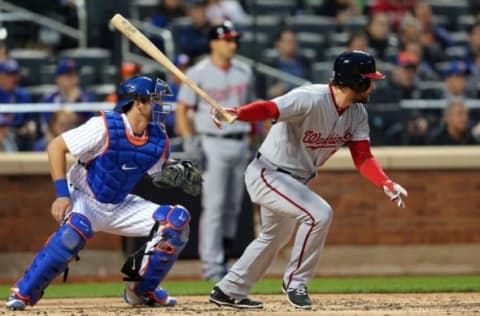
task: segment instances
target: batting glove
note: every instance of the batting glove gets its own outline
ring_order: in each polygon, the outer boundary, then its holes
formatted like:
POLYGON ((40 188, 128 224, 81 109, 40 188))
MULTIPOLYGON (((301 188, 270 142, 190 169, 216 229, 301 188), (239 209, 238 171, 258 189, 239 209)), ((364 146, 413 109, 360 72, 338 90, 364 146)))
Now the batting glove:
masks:
MULTIPOLYGON (((218 129, 222 129, 222 121, 227 121, 227 120, 220 112, 215 109, 212 108, 211 111, 211 118, 213 122, 218 129)), ((236 109, 232 108, 224 108, 225 111, 231 114, 235 117, 235 119, 236 121, 237 113, 236 109)))
POLYGON ((388 180, 384 182, 383 187, 385 193, 390 199, 392 201, 397 204, 398 207, 405 208, 406 206, 402 198, 403 194, 406 198, 408 195, 408 193, 406 189, 405 189, 400 185, 390 180, 388 180))

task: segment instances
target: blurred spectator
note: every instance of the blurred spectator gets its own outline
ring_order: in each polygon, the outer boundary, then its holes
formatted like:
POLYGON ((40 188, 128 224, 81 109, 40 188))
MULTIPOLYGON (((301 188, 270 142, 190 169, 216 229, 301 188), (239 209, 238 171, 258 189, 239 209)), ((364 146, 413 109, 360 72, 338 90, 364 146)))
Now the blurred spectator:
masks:
POLYGON ((477 22, 470 27, 469 32, 468 46, 466 47, 465 48, 465 55, 464 60, 468 63, 476 63, 477 56, 479 56, 480 54, 480 22, 477 22))
MULTIPOLYGON (((400 118, 397 115, 393 116, 384 111, 384 104, 390 104, 395 107, 404 99, 416 99, 420 97, 420 92, 418 88, 418 78, 417 74, 418 64, 418 59, 414 56, 405 52, 401 52, 397 57, 395 61, 391 76, 387 76, 386 80, 378 83, 376 88, 371 95, 369 108, 372 113, 369 113, 369 116, 373 145, 381 145, 386 131, 396 124, 397 124, 400 118)), ((392 142, 393 140, 388 140, 392 142)))
POLYGON ((472 135, 472 131, 469 127, 469 113, 467 108, 461 99, 452 99, 444 111, 443 120, 443 124, 434 130, 432 132, 429 137, 428 144, 431 145, 468 145, 479 144, 472 135))
MULTIPOLYGON (((19 67, 17 62, 12 59, 8 59, 0 62, 0 103, 12 104, 19 103, 31 103, 32 101, 31 95, 24 89, 18 86, 19 76, 19 67)), ((12 127, 16 137, 17 146, 20 151, 27 151, 31 150, 34 141, 38 136, 38 127, 36 115, 29 113, 2 113, 0 115, 4 120, 8 121, 9 126, 12 127)))
POLYGON ((398 31, 400 23, 405 15, 409 14, 413 7, 415 0, 377 0, 371 5, 369 13, 370 15, 381 12, 386 14, 394 32, 398 31))
POLYGON ((420 80, 435 81, 440 79, 440 77, 430 64, 423 59, 423 46, 417 41, 411 41, 406 43, 404 47, 404 51, 414 56, 419 61, 417 69, 417 74, 420 80))
POLYGON ((357 4, 357 1, 351 0, 325 0, 321 6, 318 9, 316 13, 320 15, 335 18, 337 25, 341 26, 349 19, 356 16, 360 16, 362 12, 357 4))
POLYGON ((391 77, 387 78, 385 86, 378 86, 376 90, 372 94, 371 103, 397 103, 404 99, 415 99, 420 97, 420 92, 417 87, 418 77, 417 72, 419 61, 414 55, 406 52, 401 52, 394 62, 394 66, 391 77))
MULTIPOLYGON (((302 55, 298 48, 297 35, 295 31, 291 29, 284 29, 275 35, 275 54, 264 61, 267 65, 287 73, 307 80, 311 80, 311 61, 306 56, 302 55)), ((267 89, 266 97, 269 99, 281 95, 297 86, 282 80, 275 80, 267 89)))
MULTIPOLYGON (((136 75, 140 75, 141 73, 141 67, 138 63, 130 62, 123 62, 121 68, 120 73, 121 77, 121 81, 124 81, 136 75)), ((106 102, 117 103, 118 99, 118 95, 117 95, 116 91, 108 95, 105 100, 106 102)))
MULTIPOLYGON (((93 96, 80 87, 80 80, 79 73, 80 67, 71 59, 60 60, 55 71, 57 90, 43 97, 41 102, 48 103, 68 103, 89 102, 93 102, 94 100, 93 96)), ((95 114, 91 112, 83 112, 79 114, 80 122, 83 122, 95 114)), ((51 113, 47 112, 42 114, 42 124, 45 126, 50 119, 51 113)))
POLYGON ((404 49, 407 43, 414 41, 420 41, 423 48, 423 59, 430 64, 433 65, 438 62, 446 60, 446 56, 445 51, 430 31, 423 29, 423 25, 415 17, 408 15, 403 18, 401 22, 399 34, 400 44, 401 48, 404 49))
MULTIPOLYGON (((162 28, 167 28, 171 21, 176 18, 186 16, 186 10, 181 0, 161 0, 159 5, 155 8, 155 12, 153 14, 150 18, 150 22, 155 26, 162 28)), ((162 37, 157 36, 153 36, 149 39, 161 50, 164 51, 164 42, 162 37)))
POLYGON ((452 61, 449 65, 445 72, 445 89, 442 98, 448 99, 451 98, 472 98, 476 96, 476 92, 471 88, 467 86, 467 77, 471 74, 471 70, 470 66, 466 63, 462 61, 452 61))
POLYGON ((368 39, 365 33, 361 31, 357 32, 353 32, 349 37, 346 43, 346 49, 350 51, 357 50, 368 52, 370 52, 371 51, 368 44, 368 39))
POLYGON ((33 147, 33 151, 45 151, 49 142, 62 133, 78 126, 79 120, 79 116, 74 112, 67 110, 59 110, 51 115, 50 119, 48 123, 48 127, 43 137, 36 141, 33 147))
POLYGON ((219 24, 226 20, 230 20, 234 23, 238 23, 245 22, 248 17, 240 3, 238 1, 230 0, 207 0, 206 14, 207 18, 211 25, 219 24))
POLYGON ((178 37, 179 53, 184 53, 194 60, 203 55, 208 54, 209 50, 208 39, 208 33, 210 26, 206 16, 206 5, 205 0, 189 0, 186 4, 187 9, 187 13, 191 20, 191 24, 187 27, 180 29, 177 35, 178 37))
POLYGON ((6 116, 0 116, 0 152, 14 152, 18 151, 18 148, 15 139, 15 135, 10 126, 9 125, 10 122, 8 121, 6 116))
POLYGON ((158 27, 163 28, 167 27, 172 20, 176 18, 186 16, 186 10, 181 0, 161 0, 159 5, 156 8, 154 14, 150 18, 152 24, 158 27))
POLYGON ((409 110, 406 114, 406 122, 399 122, 395 123, 386 130, 384 136, 384 145, 390 145, 394 146, 403 145, 413 146, 414 145, 424 145, 427 143, 427 139, 429 130, 429 121, 418 111, 413 110, 409 110))
POLYGON ((390 26, 386 14, 382 13, 375 13, 370 16, 367 24, 365 28, 369 46, 375 50, 375 54, 377 58, 386 61, 387 57, 386 53, 388 47, 394 47, 398 46, 398 41, 395 36, 391 36, 390 26))
POLYGON ((432 12, 431 5, 427 2, 423 0, 417 0, 413 8, 413 14, 416 19, 422 24, 423 32, 431 35, 435 41, 439 42, 443 49, 454 45, 454 42, 451 37, 447 30, 437 25, 435 25, 432 19, 432 12))

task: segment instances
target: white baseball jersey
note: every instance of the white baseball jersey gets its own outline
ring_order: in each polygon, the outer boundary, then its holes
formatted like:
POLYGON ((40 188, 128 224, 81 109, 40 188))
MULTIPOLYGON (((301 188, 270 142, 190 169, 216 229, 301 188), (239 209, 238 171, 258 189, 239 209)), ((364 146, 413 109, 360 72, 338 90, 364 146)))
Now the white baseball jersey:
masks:
MULTIPOLYGON (((253 74, 249 66, 237 60, 233 59, 228 69, 223 69, 213 64, 210 58, 205 58, 192 67, 185 74, 211 97, 221 105, 227 107, 236 107, 245 104, 254 100, 254 86, 253 74)), ((196 112, 194 117, 195 127, 198 133, 202 134, 206 133, 217 134, 245 133, 249 132, 251 127, 250 123, 244 122, 237 122, 234 124, 225 124, 222 130, 217 129, 211 120, 211 106, 202 99, 192 90, 187 85, 182 85, 179 91, 178 100, 187 105, 195 107, 196 112)))
POLYGON ((300 87, 272 100, 276 103, 279 111, 278 122, 274 124, 259 150, 263 156, 278 167, 289 171, 302 178, 309 178, 315 175, 317 168, 326 162, 341 146, 349 141, 369 140, 369 130, 367 113, 362 103, 353 104, 339 116, 329 85, 323 84, 315 84, 300 87))
MULTIPOLYGON (((76 162, 70 169, 67 176, 70 187, 70 191, 73 203, 73 207, 72 212, 84 214, 91 222, 94 231, 103 231, 128 236, 147 236, 153 224, 152 214, 158 206, 154 203, 133 195, 129 194, 124 201, 119 204, 102 203, 96 200, 86 180, 86 168, 76 162)), ((107 130, 103 117, 98 116, 92 118, 82 125, 76 128, 63 133, 62 136, 71 154, 80 162, 87 162, 102 154, 107 146, 107 130)), ((151 174, 161 171, 164 163, 167 157, 161 157, 157 163, 147 171, 151 174)), ((140 139, 145 136, 140 137, 135 136, 125 114, 121 114, 127 131, 134 138, 140 139)))

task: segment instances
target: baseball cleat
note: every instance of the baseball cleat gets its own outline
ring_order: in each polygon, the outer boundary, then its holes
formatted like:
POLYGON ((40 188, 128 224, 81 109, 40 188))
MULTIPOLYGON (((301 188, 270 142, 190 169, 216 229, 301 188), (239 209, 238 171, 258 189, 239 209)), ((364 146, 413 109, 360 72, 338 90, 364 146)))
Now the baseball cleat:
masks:
POLYGON ((168 296, 167 291, 161 288, 154 290, 156 291, 145 293, 147 294, 140 296, 129 288, 127 286, 124 291, 124 301, 128 304, 134 306, 138 306, 145 305, 143 306, 162 307, 172 307, 176 305, 176 298, 168 296))
POLYGON ((25 309, 27 304, 16 295, 15 294, 11 294, 7 299, 6 304, 6 308, 13 311, 18 310, 23 310, 25 309))
POLYGON ((209 302, 216 304, 219 306, 228 306, 240 309, 259 309, 263 308, 263 303, 258 301, 254 301, 247 297, 240 299, 235 299, 227 295, 222 291, 221 291, 219 287, 215 286, 211 292, 209 299, 209 302))
POLYGON ((301 289, 289 288, 287 290, 285 283, 283 283, 282 286, 282 291, 287 297, 288 302, 293 306, 297 308, 304 309, 311 309, 312 307, 312 303, 310 298, 309 297, 308 292, 306 287, 301 289))

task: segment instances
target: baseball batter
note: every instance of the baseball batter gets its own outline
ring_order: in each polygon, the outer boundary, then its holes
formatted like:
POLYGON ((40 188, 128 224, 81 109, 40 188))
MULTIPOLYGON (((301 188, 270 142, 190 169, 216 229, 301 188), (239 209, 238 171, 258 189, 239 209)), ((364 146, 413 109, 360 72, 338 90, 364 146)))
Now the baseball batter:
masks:
MULTIPOLYGON (((182 85, 179 91, 178 102, 176 111, 179 134, 184 138, 187 152, 195 151, 188 146, 192 139, 200 138, 204 162, 204 180, 202 204, 203 204, 199 228, 199 251, 202 264, 203 279, 217 281, 223 277, 227 271, 226 264, 226 252, 231 246, 237 230, 237 219, 241 209, 241 204, 244 193, 243 174, 250 158, 249 141, 248 135, 252 124, 243 122, 227 126, 221 130, 217 129, 211 122, 211 108, 209 104, 202 100, 187 86, 182 85), (194 109, 194 118, 192 123, 188 117, 188 109, 194 109)), ((253 91, 253 74, 249 67, 234 58, 237 48, 237 42, 240 35, 228 21, 213 27, 209 33, 211 53, 209 57, 204 59, 189 69, 186 75, 220 104, 238 106, 254 100, 253 91)))
MULTIPOLYGON (((297 224, 299 225, 289 263, 284 274, 282 288, 290 304, 298 308, 309 309, 313 306, 307 291, 308 281, 313 277, 315 268, 322 251, 333 215, 331 206, 306 186, 307 181, 315 176, 318 168, 344 144, 349 146, 354 162, 361 175, 383 190, 390 199, 400 207, 405 207, 401 195, 407 195, 406 190, 388 178, 370 151, 367 115, 364 105, 375 86, 373 80, 385 78, 383 74, 376 71, 374 58, 365 52, 353 51, 340 54, 335 61, 333 79, 327 84, 317 84, 299 87, 270 101, 259 101, 233 109, 227 109, 240 121, 253 121, 271 119, 275 122, 256 156, 246 170, 245 177, 248 192, 253 202, 261 206, 262 229, 257 239, 253 241, 223 279, 216 284, 210 295, 210 302, 240 308, 263 308, 262 303, 249 299, 248 295, 252 287, 263 275, 274 259, 280 248, 288 242, 297 224)), ((218 126, 222 119, 221 114, 214 112, 213 120, 218 126)))
POLYGON ((158 205, 129 193, 145 173, 156 176, 160 170, 182 170, 186 168, 184 163, 175 164, 169 160, 169 143, 162 122, 166 115, 160 97, 170 93, 168 85, 163 80, 137 76, 124 81, 119 88, 120 100, 115 108, 116 112, 104 112, 101 116, 93 117, 84 124, 57 137, 48 146, 49 163, 57 194, 51 210, 53 217, 61 224, 58 230, 52 234, 35 258, 23 277, 18 281, 6 303, 6 307, 13 310, 23 310, 28 305, 34 306, 41 298, 46 288, 54 278, 66 270, 69 262, 75 258, 86 243, 98 231, 127 236, 149 236, 149 241, 128 258, 121 271, 127 276, 124 300, 131 305, 167 306, 175 305, 176 299, 169 296, 166 290, 157 287, 164 278, 187 242, 189 230, 190 213, 181 205, 158 205), (79 160, 66 174, 66 155, 67 151, 79 160))

